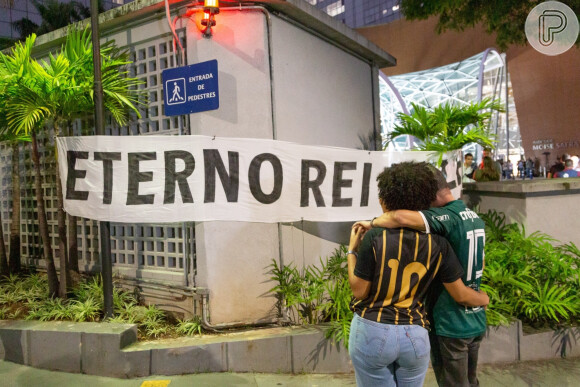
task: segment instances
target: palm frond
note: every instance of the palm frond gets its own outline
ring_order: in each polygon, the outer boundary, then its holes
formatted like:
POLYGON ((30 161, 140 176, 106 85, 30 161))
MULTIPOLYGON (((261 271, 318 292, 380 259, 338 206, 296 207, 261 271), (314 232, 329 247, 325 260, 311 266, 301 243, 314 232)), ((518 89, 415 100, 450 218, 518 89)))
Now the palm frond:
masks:
POLYGON ((496 111, 503 111, 499 102, 488 99, 462 106, 447 104, 437 106, 431 111, 419 105, 412 104, 412 114, 401 113, 397 114, 398 123, 388 136, 387 143, 402 135, 412 136, 420 141, 417 150, 438 152, 440 164, 444 154, 450 151, 460 149, 466 145, 474 143, 486 147, 494 148, 495 136, 486 130, 486 124, 496 111))

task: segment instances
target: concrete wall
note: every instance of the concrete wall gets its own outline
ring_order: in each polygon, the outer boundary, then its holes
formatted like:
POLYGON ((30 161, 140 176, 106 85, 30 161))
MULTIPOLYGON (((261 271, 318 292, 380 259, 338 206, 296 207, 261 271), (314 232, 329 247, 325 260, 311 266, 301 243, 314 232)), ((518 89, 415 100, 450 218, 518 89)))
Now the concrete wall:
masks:
MULTIPOLYGON (((214 59, 218 60, 220 105, 218 110, 190 115, 191 133, 196 134, 224 137, 274 138, 272 115, 270 71, 267 25, 265 15, 259 11, 229 11, 221 13, 211 39, 204 38, 199 29, 200 14, 194 15, 187 25, 187 49, 188 65, 214 59)), ((260 224, 240 222, 205 222, 196 224, 196 250, 197 272, 195 279, 195 286, 210 288, 210 318, 212 323, 243 321, 249 322, 268 317, 272 310, 273 299, 261 297, 273 286, 265 281, 264 274, 271 260, 279 258, 278 235, 278 226, 274 224, 260 224)))
POLYGON ((508 222, 517 222, 523 224, 527 235, 537 231, 547 234, 563 243, 572 242, 580 246, 580 233, 578 233, 578 221, 575 217, 580 191, 580 178, 570 178, 568 179, 543 179, 508 182, 489 182, 469 184, 465 184, 463 190, 463 199, 471 209, 478 206, 479 212, 486 212, 492 210, 505 213, 508 222))
MULTIPOLYGON (((345 348, 325 339, 325 326, 291 327, 280 327, 219 335, 208 335, 167 340, 137 343, 137 327, 131 324, 18 321, 0 321, 0 360, 51 370, 124 378, 142 377, 152 375, 173 375, 212 372, 317 373, 352 373, 353 369, 348 352, 345 348)), ((564 354, 569 357, 580 357, 580 347, 574 339, 580 334, 578 328, 524 335, 519 320, 506 327, 489 327, 480 348, 479 364, 492 364, 558 358, 564 354)))
MULTIPOLYGON (((198 27, 200 16, 195 14, 187 24, 187 52, 188 64, 218 59, 220 106, 218 110, 190 115, 191 133, 223 137, 269 138, 306 144, 361 148, 360 136, 367 136, 375 130, 375 114, 373 92, 377 80, 370 65, 337 47, 283 19, 258 10, 225 10, 220 15, 211 39, 202 37, 198 27)), ((239 222, 204 222, 196 225, 196 248, 197 270, 195 286, 209 288, 211 322, 215 324, 239 321, 248 322, 273 318, 275 300, 266 293, 275 285, 268 281, 267 268, 274 258, 278 262, 282 250, 284 264, 294 263, 299 267, 318 262, 319 258, 328 256, 338 245, 338 236, 348 236, 348 226, 344 224, 332 225, 313 223, 292 225, 262 224, 239 222)))
MULTIPOLYGON (((367 63, 290 23, 277 17, 272 17, 272 57, 274 81, 274 102, 276 139, 310 145, 336 146, 350 148, 363 148, 359 137, 365 137, 374 132, 373 83, 378 83, 378 78, 373 76, 371 66, 367 63)), ((285 264, 293 263, 300 267, 319 263, 319 259, 329 256, 340 243, 348 243, 350 224, 303 222, 281 225, 282 260, 285 264)))
POLYGON ((276 139, 310 145, 323 145, 355 148, 361 145, 358 135, 367 135, 374 132, 373 109, 373 82, 378 82, 372 75, 370 65, 304 30, 277 17, 272 17, 272 55, 274 82, 274 92, 276 139))

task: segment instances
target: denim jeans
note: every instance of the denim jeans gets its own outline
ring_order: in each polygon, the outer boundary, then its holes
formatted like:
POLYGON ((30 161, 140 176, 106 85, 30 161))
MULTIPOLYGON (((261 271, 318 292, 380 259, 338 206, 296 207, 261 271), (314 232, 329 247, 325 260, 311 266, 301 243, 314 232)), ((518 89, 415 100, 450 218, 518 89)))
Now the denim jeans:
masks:
POLYGON ((428 368, 430 347, 427 330, 421 326, 413 325, 392 325, 375 322, 362 318, 355 313, 351 326, 349 341, 349 352, 355 371, 356 382, 358 387, 375 386, 422 386, 428 368))

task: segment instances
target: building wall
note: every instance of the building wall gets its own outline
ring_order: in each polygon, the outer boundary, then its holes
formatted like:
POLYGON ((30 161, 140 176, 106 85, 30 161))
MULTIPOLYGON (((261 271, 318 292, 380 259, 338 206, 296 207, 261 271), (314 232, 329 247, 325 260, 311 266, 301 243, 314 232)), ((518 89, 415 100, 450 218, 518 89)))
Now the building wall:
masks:
POLYGON ((580 191, 580 179, 576 178, 562 179, 540 179, 512 182, 489 182, 470 184, 464 187, 462 198, 470 208, 477 208, 479 212, 485 213, 491 209, 506 214, 506 224, 516 222, 523 225, 527 236, 537 231, 544 233, 556 239, 556 245, 572 242, 578 246, 580 242, 580 235, 572 225, 578 223, 570 220, 570 208, 577 208, 578 195, 580 191))
MULTIPOLYGON (((563 54, 556 56, 546 56, 527 46, 520 47, 512 46, 507 51, 508 69, 511 79, 522 141, 526 157, 537 157, 545 164, 544 152, 549 151, 549 165, 554 162, 556 156, 565 152, 573 155, 580 153, 580 111, 578 107, 580 100, 580 48, 575 47, 563 54), (539 142, 552 144, 552 149, 536 149, 539 142)), ((456 62, 495 46, 495 37, 487 34, 481 25, 460 32, 450 31, 439 34, 435 33, 436 17, 423 21, 409 21, 401 19, 389 24, 358 29, 357 31, 374 43, 397 58, 397 66, 383 69, 384 74, 395 75, 418 71, 456 62)))
MULTIPOLYGON (((274 82, 274 102, 276 139, 310 145, 320 145, 353 148, 362 148, 361 138, 374 133, 374 115, 379 113, 373 110, 373 87, 377 88, 378 79, 373 73, 370 65, 292 24, 274 17, 272 21, 272 54, 274 82)), ((337 223, 297 222, 280 228, 282 260, 286 264, 291 262, 298 266, 319 264, 319 259, 329 256, 340 243, 347 244, 351 224, 337 223)))
MULTIPOLYGON (((257 10, 246 11, 221 10, 211 39, 202 37, 198 28, 200 16, 196 14, 186 25, 188 64, 217 59, 219 68, 220 106, 218 110, 190 115, 191 133, 223 137, 243 137, 275 139, 305 144, 358 148, 362 146, 358 135, 365 136, 374 131, 375 113, 373 95, 378 79, 374 77, 370 65, 287 21, 257 10)), ((273 317, 275 301, 267 292, 275 285, 268 280, 268 266, 275 260, 301 267, 318 262, 319 258, 329 256, 337 246, 337 234, 348 236, 348 229, 343 225, 329 225, 309 222, 283 225, 240 222, 204 222, 196 225, 196 257, 197 263, 196 286, 207 287, 210 292, 211 322, 254 321, 273 317)))

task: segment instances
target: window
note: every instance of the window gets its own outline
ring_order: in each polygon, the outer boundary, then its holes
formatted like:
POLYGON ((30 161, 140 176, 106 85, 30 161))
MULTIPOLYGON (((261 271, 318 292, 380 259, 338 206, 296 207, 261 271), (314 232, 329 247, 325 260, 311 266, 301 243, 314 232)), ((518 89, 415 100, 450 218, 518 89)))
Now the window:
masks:
POLYGON ((326 7, 326 12, 328 15, 333 17, 340 14, 344 13, 345 9, 345 7, 342 3, 342 1, 336 1, 326 7))

